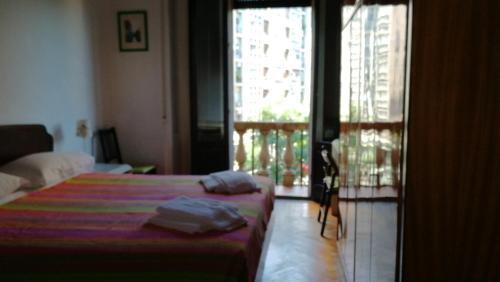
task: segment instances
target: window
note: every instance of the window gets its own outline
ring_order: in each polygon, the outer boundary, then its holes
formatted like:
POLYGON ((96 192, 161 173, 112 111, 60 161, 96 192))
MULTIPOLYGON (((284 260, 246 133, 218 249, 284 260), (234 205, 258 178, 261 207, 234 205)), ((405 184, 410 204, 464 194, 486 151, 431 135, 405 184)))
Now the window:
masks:
POLYGON ((242 16, 242 12, 237 12, 236 14, 235 21, 236 31, 237 33, 241 33, 243 29, 242 22, 243 18, 242 16))
MULTIPOLYGON (((233 108, 232 114, 235 121, 244 122, 308 122, 310 113, 309 96, 311 90, 309 77, 311 73, 312 30, 311 7, 277 8, 256 8, 252 5, 261 5, 262 2, 287 5, 294 2, 304 0, 288 0, 284 1, 268 0, 234 0, 233 12, 232 56, 229 61, 233 64, 229 69, 234 73, 228 77, 232 78, 230 86, 234 96, 231 100, 233 108), (234 19, 238 12, 242 13, 242 28, 239 32, 234 19), (303 71, 307 78, 303 86, 294 70, 303 71), (303 54, 302 61, 296 59, 297 50, 303 54), (304 98, 301 105, 299 98, 302 90, 304 98), (250 5, 245 8, 238 9, 238 5, 250 5), (301 19, 305 14, 306 20, 301 19), (258 3, 251 5, 247 3, 258 3), (306 27, 301 26, 305 23, 306 27)), ((294 154, 300 152, 300 156, 296 155, 296 183, 305 184, 309 182, 308 168, 309 159, 307 145, 308 138, 304 138, 303 142, 293 142, 294 154)), ((251 153, 252 141, 257 135, 247 132, 242 140, 246 148, 246 156, 248 161, 255 160, 256 155, 251 153)), ((269 174, 276 177, 275 182, 280 183, 284 173, 281 158, 269 168, 269 174)), ((268 139, 281 147, 283 135, 278 131, 279 139, 268 139)), ((250 167, 248 162, 246 168, 251 173, 257 172, 258 166, 250 167)), ((232 131, 236 145, 239 141, 239 134, 232 131)), ((276 146, 269 144, 269 150, 275 150, 276 146)))
POLYGON ((235 54, 235 58, 240 59, 242 58, 242 41, 241 37, 238 37, 236 40, 234 54, 235 54))
POLYGON ((251 56, 255 56, 256 54, 255 55, 256 50, 256 46, 255 44, 251 44, 250 47, 250 54, 251 56))
POLYGON ((235 76, 235 82, 237 83, 241 83, 242 81, 242 67, 241 63, 236 63, 235 76))
POLYGON ((256 80, 257 78, 257 69, 255 67, 251 67, 250 69, 249 78, 251 80, 256 80))
POLYGON ((269 22, 268 20, 264 20, 264 32, 265 34, 269 34, 269 22))
POLYGON ((234 105, 237 107, 241 107, 242 105, 242 88, 241 86, 237 86, 236 88, 235 86, 234 99, 234 105))

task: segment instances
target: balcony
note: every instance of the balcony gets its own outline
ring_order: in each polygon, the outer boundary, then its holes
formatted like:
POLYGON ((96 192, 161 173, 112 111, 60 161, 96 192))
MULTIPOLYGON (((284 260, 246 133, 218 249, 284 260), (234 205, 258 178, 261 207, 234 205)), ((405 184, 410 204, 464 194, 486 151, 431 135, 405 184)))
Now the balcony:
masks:
MULTIPOLYGON (((305 122, 234 122, 234 129, 235 159, 234 166, 235 170, 246 171, 252 174, 270 177, 276 182, 278 190, 284 187, 284 194, 307 196, 306 192, 303 188, 309 186, 309 124, 305 122), (302 191, 287 189, 292 187, 296 189, 300 188, 302 191)), ((363 122, 359 123, 341 122, 340 127, 340 184, 344 187, 356 187, 360 188, 357 195, 361 197, 395 197, 401 184, 400 175, 400 157, 402 122, 363 122), (354 163, 359 158, 359 166, 349 165, 354 163), (377 188, 374 190, 365 188, 377 188)))
POLYGON ((308 186, 309 179, 308 130, 309 124, 305 122, 234 122, 234 144, 237 144, 235 154, 235 161, 234 168, 240 171, 246 171, 252 174, 270 177, 274 179, 276 184, 286 187, 308 186))
POLYGON ((341 122, 340 127, 340 142, 341 146, 340 151, 341 156, 339 165, 340 173, 340 186, 348 189, 341 189, 340 196, 350 198, 354 196, 360 198, 375 198, 379 197, 388 198, 396 198, 401 185, 400 168, 401 143, 403 124, 402 122, 341 122), (355 188, 358 188, 356 193, 349 191, 355 188))

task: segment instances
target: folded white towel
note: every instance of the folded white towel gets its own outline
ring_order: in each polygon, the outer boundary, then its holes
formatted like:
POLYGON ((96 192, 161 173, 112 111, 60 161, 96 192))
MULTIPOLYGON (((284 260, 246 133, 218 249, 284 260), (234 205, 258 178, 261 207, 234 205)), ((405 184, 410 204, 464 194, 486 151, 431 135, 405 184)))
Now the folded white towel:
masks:
POLYGON ((246 173, 242 172, 228 171, 223 171, 219 172, 213 173, 201 179, 200 182, 204 187, 207 192, 210 192, 228 194, 251 193, 251 192, 260 191, 260 188, 258 188, 256 183, 252 177, 246 173))
POLYGON ((247 221, 244 217, 240 215, 235 204, 228 203, 209 199, 195 199, 184 196, 180 196, 163 204, 157 208, 158 214, 151 218, 149 222, 156 225, 192 234, 195 233, 202 233, 211 230, 229 231, 242 226, 246 225, 247 221))

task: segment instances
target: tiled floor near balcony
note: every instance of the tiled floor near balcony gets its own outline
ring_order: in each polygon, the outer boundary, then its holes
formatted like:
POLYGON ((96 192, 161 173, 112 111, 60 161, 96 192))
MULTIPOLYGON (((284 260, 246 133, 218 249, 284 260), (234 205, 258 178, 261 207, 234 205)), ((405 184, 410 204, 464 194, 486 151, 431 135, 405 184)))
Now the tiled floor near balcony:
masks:
POLYGON ((276 185, 275 188, 275 195, 278 197, 287 197, 285 198, 291 197, 304 198, 308 198, 309 196, 309 188, 306 186, 300 186, 286 187, 282 185, 276 185))

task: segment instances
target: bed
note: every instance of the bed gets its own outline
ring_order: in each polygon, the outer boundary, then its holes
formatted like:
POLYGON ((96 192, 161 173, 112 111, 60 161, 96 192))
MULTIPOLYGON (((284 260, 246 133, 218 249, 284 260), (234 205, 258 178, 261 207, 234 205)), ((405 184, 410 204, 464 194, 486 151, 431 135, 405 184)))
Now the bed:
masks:
MULTIPOLYGON (((123 175, 89 173, 79 175, 49 188, 35 191, 0 206, 0 274, 5 281, 248 281, 254 281, 268 224, 273 206, 274 195, 272 183, 266 178, 255 178, 262 188, 262 193, 227 195, 205 193, 198 181, 201 176, 123 175), (158 205, 180 195, 214 199, 236 203, 241 213, 249 221, 247 226, 231 232, 213 232, 191 235, 158 227, 147 223, 158 205)), ((0 165, 23 155, 52 150, 52 139, 41 126, 0 126, 0 158, 0 165)))

